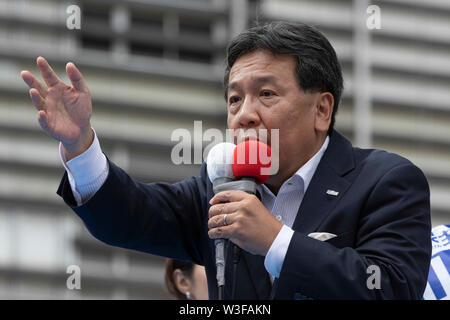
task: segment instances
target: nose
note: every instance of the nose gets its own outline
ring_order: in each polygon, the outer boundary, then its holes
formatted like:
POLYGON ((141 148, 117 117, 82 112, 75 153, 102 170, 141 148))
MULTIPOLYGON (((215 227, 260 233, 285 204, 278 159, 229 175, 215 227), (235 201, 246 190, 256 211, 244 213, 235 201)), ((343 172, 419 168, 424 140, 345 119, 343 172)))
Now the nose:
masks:
POLYGON ((240 128, 254 128, 259 126, 261 120, 259 115, 258 112, 257 102, 253 100, 250 98, 246 98, 243 102, 239 111, 238 119, 240 128))

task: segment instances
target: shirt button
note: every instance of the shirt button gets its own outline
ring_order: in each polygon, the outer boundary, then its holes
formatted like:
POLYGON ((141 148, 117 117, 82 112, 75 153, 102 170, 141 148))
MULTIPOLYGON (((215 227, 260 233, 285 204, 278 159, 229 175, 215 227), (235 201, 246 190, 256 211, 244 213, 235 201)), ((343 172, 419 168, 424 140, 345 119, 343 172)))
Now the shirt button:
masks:
POLYGON ((282 216, 281 215, 277 215, 276 218, 279 222, 280 221, 282 220, 282 216))

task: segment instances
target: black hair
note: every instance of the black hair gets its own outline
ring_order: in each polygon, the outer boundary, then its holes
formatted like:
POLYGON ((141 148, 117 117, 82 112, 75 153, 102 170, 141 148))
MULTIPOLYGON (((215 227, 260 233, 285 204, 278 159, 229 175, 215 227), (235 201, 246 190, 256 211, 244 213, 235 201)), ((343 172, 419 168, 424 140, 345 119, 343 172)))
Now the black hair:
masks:
POLYGON ((241 33, 231 40, 227 48, 226 67, 224 79, 225 93, 225 99, 228 100, 228 86, 230 70, 238 58, 245 54, 259 50, 268 50, 275 54, 290 54, 296 56, 298 60, 297 67, 295 71, 301 89, 305 91, 320 92, 330 92, 334 98, 334 106, 330 125, 328 130, 328 134, 332 133, 335 121, 335 117, 339 104, 343 90, 343 82, 342 71, 335 51, 325 36, 314 27, 302 23, 286 22, 272 22, 265 24, 255 26, 241 33))

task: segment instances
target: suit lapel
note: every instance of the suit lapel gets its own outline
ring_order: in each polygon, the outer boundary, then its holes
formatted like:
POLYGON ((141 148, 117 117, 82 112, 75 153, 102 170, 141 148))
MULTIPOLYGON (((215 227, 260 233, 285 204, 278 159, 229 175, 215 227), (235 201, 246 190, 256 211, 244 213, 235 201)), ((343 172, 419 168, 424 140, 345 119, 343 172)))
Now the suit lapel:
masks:
POLYGON ((317 227, 319 227, 320 223, 337 204, 350 185, 348 181, 343 178, 338 176, 329 166, 323 165, 317 172, 317 176, 313 177, 309 187, 305 194, 292 228, 294 230, 303 233, 309 233, 315 231, 317 227), (328 189, 339 193, 335 195, 327 194, 328 189))
MULTIPOLYGON (((316 170, 305 194, 293 225, 292 229, 301 233, 306 234, 316 231, 323 219, 325 219, 329 213, 338 203, 351 184, 351 183, 343 177, 349 172, 354 169, 355 165, 351 143, 335 130, 330 138, 330 142, 316 170), (326 193, 328 190, 338 192, 337 196, 334 192, 326 193)), ((276 296, 277 284, 277 279, 275 279, 270 296, 272 300, 276 296)))
POLYGON ((320 224, 320 223, 337 204, 351 184, 344 176, 355 167, 353 153, 353 149, 349 141, 336 131, 334 131, 330 138, 330 142, 315 172, 308 188, 305 194, 293 225, 293 229, 302 233, 309 233, 314 231, 320 224))
MULTIPOLYGON (((327 166, 321 166, 323 167, 316 170, 317 176, 313 177, 306 193, 305 194, 292 228, 295 231, 305 234, 309 234, 317 229, 322 221, 337 204, 350 185, 346 180, 336 175, 337 174, 327 166), (336 196, 328 195, 326 191, 330 189, 340 193, 336 196)), ((270 299, 275 299, 277 290, 278 279, 275 279, 270 295, 270 299)))

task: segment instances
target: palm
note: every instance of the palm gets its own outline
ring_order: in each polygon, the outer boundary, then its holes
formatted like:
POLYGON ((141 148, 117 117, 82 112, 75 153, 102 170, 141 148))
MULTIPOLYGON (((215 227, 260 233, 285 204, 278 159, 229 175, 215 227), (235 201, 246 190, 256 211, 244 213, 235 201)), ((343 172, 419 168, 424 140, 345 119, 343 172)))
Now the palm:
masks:
POLYGON ((74 145, 81 140, 83 133, 90 132, 90 119, 92 112, 92 105, 89 90, 83 79, 83 77, 74 64, 69 63, 66 67, 66 71, 73 86, 67 85, 60 80, 44 58, 38 57, 37 63, 47 87, 47 88, 30 73, 27 71, 22 72, 22 78, 30 87, 30 95, 33 103, 39 111, 39 122, 42 128, 51 136, 61 142, 66 146, 74 145))
POLYGON ((81 133, 81 128, 85 127, 89 122, 92 111, 91 101, 89 92, 82 92, 78 91, 72 87, 68 86, 61 82, 56 86, 49 88, 48 93, 44 100, 45 102, 47 117, 47 128, 44 128, 51 136, 65 144, 70 144, 75 142, 79 137, 81 133))

